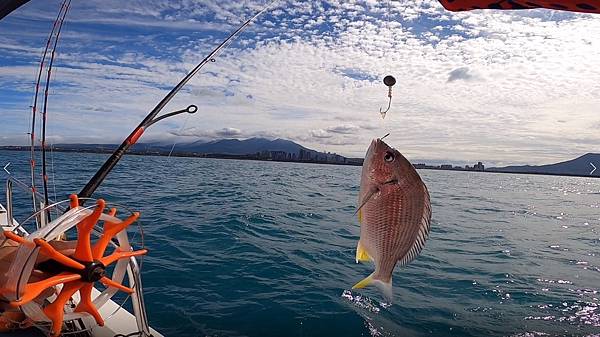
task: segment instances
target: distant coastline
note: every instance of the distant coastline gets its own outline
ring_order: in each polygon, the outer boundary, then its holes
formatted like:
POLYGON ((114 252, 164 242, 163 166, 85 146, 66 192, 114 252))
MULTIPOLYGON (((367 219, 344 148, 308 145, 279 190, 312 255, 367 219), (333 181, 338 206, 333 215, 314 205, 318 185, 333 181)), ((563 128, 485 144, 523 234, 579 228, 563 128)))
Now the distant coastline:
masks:
MULTIPOLYGON (((129 150, 125 155, 148 156, 164 156, 194 158, 228 159, 237 160, 245 160, 302 163, 353 166, 362 166, 363 162, 363 158, 348 158, 337 155, 336 160, 329 160, 325 157, 311 159, 307 158, 301 159, 294 157, 273 156, 268 150, 261 153, 240 155, 234 154, 202 153, 179 151, 171 153, 164 151, 134 150, 129 150)), ((579 177, 600 178, 600 175, 595 175, 572 173, 535 172, 529 171, 507 171, 506 168, 486 168, 480 161, 472 166, 454 166, 449 164, 435 165, 430 165, 422 163, 413 164, 414 168, 420 170, 436 170, 470 172, 495 173, 520 174, 579 177)), ((111 154, 115 149, 109 147, 103 148, 78 148, 58 147, 51 150, 56 152, 111 154)), ((0 146, 0 150, 13 151, 30 151, 30 146, 0 146)))
MULTIPOLYGON (((249 154, 200 153, 185 151, 175 151, 171 153, 170 151, 142 150, 131 149, 125 154, 129 155, 148 156, 165 156, 178 157, 201 158, 225 159, 282 162, 309 163, 314 164, 344 165, 347 166, 363 166, 363 158, 349 158, 335 154, 317 152, 313 150, 308 151, 301 149, 297 155, 280 151, 265 151, 249 154)), ((89 153, 106 154, 112 154, 115 149, 111 146, 102 147, 96 146, 90 146, 86 147, 78 146, 74 148, 63 146, 52 147, 53 152, 89 153)), ((480 162, 472 166, 454 166, 447 164, 437 165, 429 165, 420 163, 412 165, 417 169, 445 170, 458 171, 476 171, 485 172, 484 165, 480 162)), ((30 146, 0 146, 0 150, 15 151, 30 151, 30 146)))
MULTIPOLYGON (((287 158, 267 155, 263 152, 262 154, 245 154, 241 155, 233 154, 205 153, 200 153, 180 151, 171 153, 164 151, 130 150, 125 155, 148 156, 168 156, 175 157, 198 158, 226 159, 283 162, 308 163, 353 166, 362 166, 363 158, 348 158, 342 157, 347 160, 332 161, 325 159, 301 159, 287 158)), ((112 154, 115 149, 109 148, 67 148, 61 147, 52 149, 53 152, 78 153, 112 154)), ((13 151, 30 151, 30 147, 26 146, 0 146, 0 150, 13 151)))
MULTIPOLYGON (((239 155, 225 154, 215 154, 211 153, 207 154, 187 152, 174 152, 172 153, 160 151, 143 151, 129 150, 125 155, 150 156, 167 156, 176 157, 199 158, 225 159, 282 162, 306 163, 317 164, 341 165, 350 166, 363 166, 363 158, 345 158, 345 161, 332 161, 316 159, 299 159, 275 158, 264 155, 256 154, 239 155)), ((112 154, 114 150, 107 148, 97 148, 93 149, 89 148, 52 148, 53 152, 112 154)), ((413 166, 417 169, 446 170, 459 171, 484 171, 483 168, 480 170, 469 168, 468 169, 456 166, 446 165, 441 165, 435 166, 423 164, 414 164, 413 166)), ((0 146, 0 150, 13 151, 30 151, 30 147, 24 146, 0 146)))

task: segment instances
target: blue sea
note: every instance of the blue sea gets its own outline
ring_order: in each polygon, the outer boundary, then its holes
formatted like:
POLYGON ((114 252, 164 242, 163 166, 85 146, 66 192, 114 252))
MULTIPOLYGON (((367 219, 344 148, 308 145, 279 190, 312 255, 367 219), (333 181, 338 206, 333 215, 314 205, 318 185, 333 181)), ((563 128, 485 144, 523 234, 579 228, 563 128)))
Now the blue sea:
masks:
MULTIPOLYGON (((433 216, 430 237, 421 255, 408 266, 396 269, 393 280, 395 299, 393 305, 386 304, 375 288, 351 292, 350 287, 373 271, 370 264, 355 264, 354 255, 360 229, 354 214, 358 194, 360 167, 289 163, 165 157, 126 156, 95 195, 140 211, 148 255, 143 261, 143 281, 150 324, 167 336, 504 336, 587 336, 600 334, 600 179, 588 178, 419 170, 431 193, 433 216)), ((52 154, 51 193, 61 199, 79 191, 107 156, 98 154, 56 153, 52 154)), ((0 151, 0 164, 11 162, 9 168, 15 175, 28 181, 28 153, 0 151)), ((19 193, 15 201, 28 206, 27 195, 19 193)), ((29 208, 23 206, 17 213, 21 221, 29 208)))

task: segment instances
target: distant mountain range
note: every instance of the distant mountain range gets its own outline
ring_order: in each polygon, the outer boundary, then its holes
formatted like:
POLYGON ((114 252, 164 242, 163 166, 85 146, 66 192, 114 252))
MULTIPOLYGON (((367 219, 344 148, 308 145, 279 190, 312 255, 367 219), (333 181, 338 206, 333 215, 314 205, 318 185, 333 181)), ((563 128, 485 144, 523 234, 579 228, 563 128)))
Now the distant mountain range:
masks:
POLYGON ((536 166, 527 165, 519 166, 511 166, 496 168, 490 168, 485 171, 497 172, 518 173, 546 174, 563 175, 589 176, 594 169, 593 165, 598 168, 591 175, 592 176, 600 177, 600 153, 588 153, 577 158, 567 161, 552 164, 536 166))
MULTIPOLYGON (((228 139, 216 140, 207 142, 199 141, 191 143, 184 143, 175 145, 177 151, 193 152, 207 154, 218 154, 241 155, 254 154, 258 152, 269 151, 283 151, 289 153, 293 153, 297 154, 301 150, 312 151, 290 140, 279 139, 271 140, 263 138, 250 138, 245 140, 233 139, 228 139)), ((157 148, 170 150, 173 145, 140 144, 135 148, 136 150, 157 148)))
MULTIPOLYGON (((333 153, 327 153, 309 149, 290 140, 278 139, 273 140, 262 138, 250 138, 245 140, 233 139, 223 139, 206 142, 200 141, 189 143, 180 143, 176 145, 172 154, 176 156, 190 156, 220 158, 254 159, 261 160, 294 161, 339 164, 362 165, 362 158, 349 158, 333 153)), ((98 152, 105 153, 111 152, 119 146, 115 144, 56 144, 52 146, 54 151, 98 152)), ((163 155, 169 154, 174 144, 156 143, 140 143, 133 146, 128 153, 134 154, 163 155)), ((21 147, 11 147, 17 149, 21 147)))
MULTIPOLYGON (((214 154, 245 155, 265 151, 284 151, 290 153, 297 153, 301 150, 318 152, 304 147, 290 140, 279 139, 271 140, 263 138, 250 138, 245 140, 233 139, 223 139, 206 142, 200 141, 189 143, 177 143, 175 147, 175 151, 180 152, 191 152, 205 154, 214 154)), ((106 150, 108 151, 116 149, 117 144, 78 144, 57 144, 53 145, 53 149, 101 150, 106 150)), ((139 143, 134 145, 130 150, 137 151, 147 152, 156 151, 170 151, 174 144, 159 143, 155 142, 153 143, 139 143)))

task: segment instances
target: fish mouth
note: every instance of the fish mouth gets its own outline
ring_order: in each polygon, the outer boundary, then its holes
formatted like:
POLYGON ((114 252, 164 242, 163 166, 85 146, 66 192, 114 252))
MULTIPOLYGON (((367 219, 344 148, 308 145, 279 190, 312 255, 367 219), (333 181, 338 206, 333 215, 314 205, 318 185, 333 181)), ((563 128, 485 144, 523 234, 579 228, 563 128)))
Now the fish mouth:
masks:
POLYGON ((396 179, 392 179, 390 180, 385 182, 381 184, 381 186, 386 185, 394 184, 398 184, 398 180, 396 179))
POLYGON ((379 139, 373 139, 368 149, 367 150, 364 161, 367 162, 369 162, 375 151, 376 146, 377 148, 377 141, 378 143, 379 139))

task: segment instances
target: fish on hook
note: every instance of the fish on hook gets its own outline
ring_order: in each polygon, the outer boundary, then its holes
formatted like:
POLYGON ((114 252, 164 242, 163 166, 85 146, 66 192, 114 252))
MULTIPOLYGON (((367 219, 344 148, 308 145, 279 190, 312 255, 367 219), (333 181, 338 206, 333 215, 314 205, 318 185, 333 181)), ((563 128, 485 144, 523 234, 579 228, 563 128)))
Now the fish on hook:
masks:
POLYGON ((389 146, 381 139, 374 139, 371 144, 365 157, 362 170, 357 213, 360 225, 360 238, 357 245, 356 262, 373 261, 375 266, 373 273, 352 287, 357 290, 372 284, 379 288, 388 302, 392 302, 392 274, 395 267, 406 265, 419 255, 424 246, 430 230, 431 212, 430 198, 427 187, 411 163, 397 150, 389 146))

